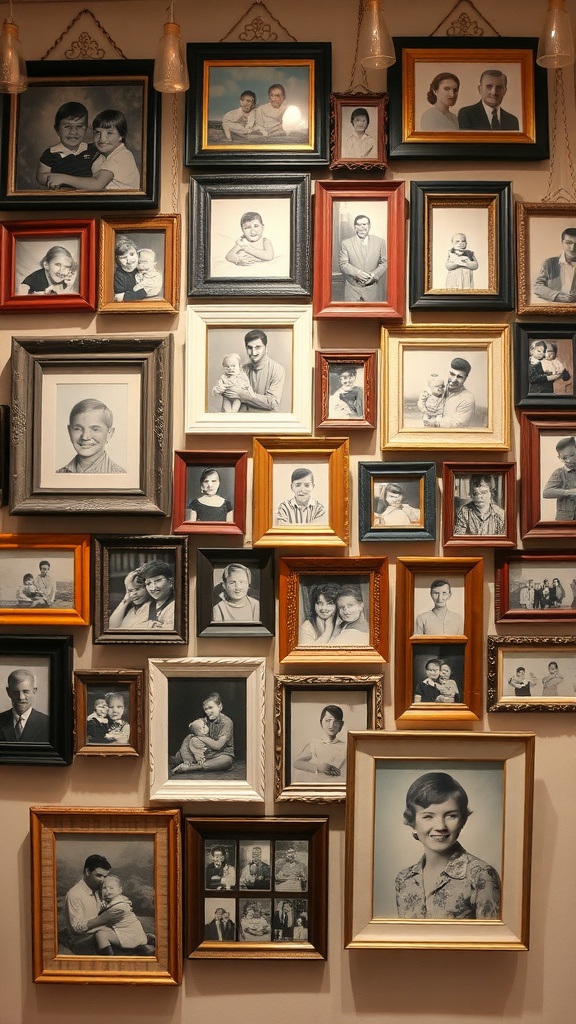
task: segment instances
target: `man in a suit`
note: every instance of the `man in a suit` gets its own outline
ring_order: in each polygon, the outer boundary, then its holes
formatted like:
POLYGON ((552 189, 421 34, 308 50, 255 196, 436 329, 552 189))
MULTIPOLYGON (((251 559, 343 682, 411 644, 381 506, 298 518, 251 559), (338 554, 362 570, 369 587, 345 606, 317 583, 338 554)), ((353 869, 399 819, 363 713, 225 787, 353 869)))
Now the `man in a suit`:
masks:
POLYGON ((478 91, 480 96, 480 101, 475 104, 463 107, 459 110, 458 115, 459 129, 464 130, 474 130, 485 131, 489 130, 512 131, 519 131, 519 122, 517 117, 502 109, 501 105, 507 90, 507 76, 499 70, 486 70, 481 75, 478 91))
POLYGON ((387 267, 386 246, 384 239, 370 234, 371 220, 365 215, 359 214, 354 221, 355 236, 342 240, 339 256, 339 268, 345 279, 344 302, 384 302, 386 298, 386 271, 387 267))
POLYGON ((220 941, 224 941, 225 939, 223 922, 224 908, 220 907, 214 911, 213 919, 205 925, 205 937, 207 940, 220 941))
POLYGON ((7 692, 13 708, 0 714, 0 742, 30 742, 45 743, 49 742, 49 717, 33 708, 37 690, 36 680, 32 672, 27 669, 18 669, 10 673, 7 680, 7 692))

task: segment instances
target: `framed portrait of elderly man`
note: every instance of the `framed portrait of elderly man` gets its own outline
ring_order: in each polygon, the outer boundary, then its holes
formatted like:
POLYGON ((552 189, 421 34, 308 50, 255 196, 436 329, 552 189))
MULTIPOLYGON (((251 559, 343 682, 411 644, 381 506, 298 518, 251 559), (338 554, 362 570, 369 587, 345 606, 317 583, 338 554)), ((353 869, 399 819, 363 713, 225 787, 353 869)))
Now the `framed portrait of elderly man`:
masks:
POLYGON ((516 207, 517 233, 517 272, 518 284, 517 305, 518 313, 539 316, 568 316, 574 318, 576 308, 576 205, 571 204, 529 203, 517 202, 516 207))
POLYGON ((95 220, 25 221, 11 222, 0 225, 0 310, 17 312, 91 310, 95 308, 96 262, 95 257, 96 231, 95 220))
POLYGON ((197 549, 196 594, 197 636, 202 637, 252 637, 275 636, 274 561, 272 551, 223 548, 225 549, 197 549))
POLYGON ((491 548, 500 547, 514 547, 516 543, 516 463, 483 463, 443 462, 443 547, 487 546, 491 548))
POLYGON ((576 644, 572 635, 555 637, 547 636, 487 636, 487 708, 488 712, 576 712, 576 644))
POLYGON ((72 636, 11 635, 0 635, 0 765, 19 764, 62 766, 71 764, 73 755, 72 732, 72 636))
POLYGON ((346 94, 342 93, 333 93, 330 98, 331 104, 331 161, 330 165, 331 169, 365 170, 384 170, 387 166, 387 156, 386 109, 388 101, 387 94, 358 92, 346 94))
POLYGON ((520 412, 521 441, 520 464, 522 491, 521 516, 522 538, 576 538, 576 415, 560 411, 538 412, 533 410, 520 412))
POLYGON ((576 333, 570 323, 544 322, 533 323, 515 322, 514 327, 514 364, 515 404, 517 408, 557 409, 576 408, 576 392, 574 383, 576 372, 576 333))
POLYGON ((528 552, 520 550, 509 552, 495 552, 495 621, 525 622, 564 622, 568 624, 576 622, 576 555, 551 552, 528 552))
POLYGON ((0 625, 89 625, 90 619, 90 535, 61 535, 0 534, 0 625))

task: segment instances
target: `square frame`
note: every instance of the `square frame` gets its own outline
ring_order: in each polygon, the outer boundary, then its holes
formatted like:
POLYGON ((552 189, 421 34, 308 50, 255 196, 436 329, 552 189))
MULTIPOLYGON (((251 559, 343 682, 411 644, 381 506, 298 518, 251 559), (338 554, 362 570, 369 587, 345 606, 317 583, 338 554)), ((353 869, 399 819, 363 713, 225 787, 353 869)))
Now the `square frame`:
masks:
POLYGON ((377 394, 376 373, 378 353, 334 350, 315 351, 315 425, 317 430, 335 430, 347 432, 359 429, 374 429, 376 425, 377 394), (334 367, 340 367, 342 372, 349 366, 363 371, 363 393, 360 397, 352 393, 359 390, 356 386, 350 393, 350 400, 340 399, 332 401, 336 392, 330 393, 330 372, 339 372, 334 367), (347 408, 350 413, 345 416, 341 415, 347 408), (358 413, 359 399, 362 407, 358 413), (331 411, 340 415, 330 415, 331 411))
POLYGON ((576 217, 576 204, 542 203, 532 203, 516 202, 517 255, 517 310, 519 315, 529 314, 535 316, 558 316, 565 315, 573 317, 576 311, 576 303, 561 301, 558 297, 561 286, 561 272, 558 256, 546 257, 541 253, 537 264, 533 263, 536 255, 532 250, 534 244, 550 234, 550 239, 546 238, 546 245, 555 245, 559 251, 561 247, 561 234, 565 227, 571 227, 576 217), (545 231, 546 224, 537 231, 536 227, 539 220, 549 221, 549 230, 545 231), (533 299, 534 294, 544 300, 542 304, 535 303, 533 299), (537 294, 532 287, 531 276, 540 290, 537 294), (536 271, 536 266, 540 266, 540 271, 534 279, 531 274, 536 271))
POLYGON ((548 621, 569 623, 576 621, 576 555, 551 552, 529 552, 522 550, 509 552, 495 552, 495 581, 494 588, 495 610, 495 622, 504 621, 518 623, 534 622, 543 623, 548 621), (542 590, 544 578, 558 579, 564 591, 560 605, 551 606, 543 605, 541 599, 537 602, 534 594, 521 594, 522 589, 529 589, 529 582, 537 576, 542 579, 542 590), (518 596, 511 599, 511 587, 514 583, 518 596), (534 576, 527 576, 530 571, 534 576))
POLYGON ((521 437, 520 456, 520 472, 522 488, 521 515, 521 533, 523 539, 564 538, 576 537, 576 497, 573 492, 563 496, 563 490, 571 491, 571 477, 574 471, 558 460, 562 458, 556 452, 554 468, 542 490, 543 452, 541 443, 548 433, 553 443, 556 434, 564 434, 566 441, 574 437, 576 430, 576 414, 563 411, 537 412, 533 410, 519 412, 521 437), (556 515, 554 520, 541 518, 542 502, 549 499, 556 500, 556 515))
MULTIPOLYGON (((180 284, 180 215, 159 215, 149 218, 100 218, 100 248, 98 282, 98 311, 120 313, 176 313, 179 308, 180 284), (162 255, 162 295, 140 295, 131 299, 115 300, 115 294, 127 294, 123 287, 117 292, 115 278, 115 243, 118 232, 140 236, 140 241, 154 240, 153 235, 163 234, 162 245, 155 245, 162 255)), ((159 255, 151 245, 147 247, 159 255)), ((145 290, 134 287, 134 291, 145 290)))
MULTIPOLYGON (((272 551, 225 548, 215 549, 199 549, 197 550, 196 595, 197 637, 271 637, 275 636, 274 559, 272 551), (246 596, 251 599, 248 604, 255 619, 235 619, 233 605, 227 612, 223 606, 222 610, 213 604, 218 596, 215 592, 214 571, 233 565, 244 568, 249 579, 250 586, 246 596), (258 610, 253 607, 253 598, 250 592, 256 572, 258 576, 257 598, 258 610), (219 615, 218 621, 213 617, 216 610, 219 615)), ((221 594, 219 605, 226 605, 226 598, 221 594)))
MULTIPOLYGON (((94 310, 96 294, 96 227, 94 219, 81 220, 27 221, 4 222, 0 226, 0 310, 7 312, 23 312, 52 311, 67 312, 73 310, 94 310), (49 285, 47 275, 45 293, 39 292, 19 293, 15 283, 19 245, 39 243, 44 239, 44 243, 40 248, 45 249, 48 242, 65 242, 71 237, 76 239, 80 269, 79 286, 77 292, 47 292, 49 285)), ((41 270, 28 275, 34 278, 41 270)), ((34 264, 42 266, 44 261, 38 264, 33 259, 34 264)), ((26 269, 33 264, 28 262, 26 269)))
POLYGON ((436 465, 432 462, 397 463, 391 462, 359 462, 358 467, 359 539, 360 543, 369 542, 386 543, 396 541, 410 542, 415 541, 434 541, 436 537, 436 465), (387 527, 379 515, 380 522, 376 524, 376 514, 374 504, 374 486, 377 477, 387 477, 389 483, 396 482, 401 487, 416 478, 418 482, 420 519, 417 523, 411 519, 416 507, 412 507, 405 517, 412 520, 403 527, 398 525, 387 527))
POLYGON ((0 715, 0 729, 2 736, 0 743, 0 765, 66 766, 72 764, 73 754, 72 729, 73 724, 72 671, 73 648, 71 636, 21 634, 0 636, 0 655, 9 658, 22 658, 24 668, 27 660, 31 658, 38 662, 42 659, 46 659, 49 692, 46 704, 48 710, 47 739, 42 738, 46 730, 46 723, 36 718, 34 733, 41 738, 32 740, 12 739, 13 728, 11 720, 12 709, 0 715))
MULTIPOLYGON (((534 760, 535 736, 531 733, 506 733, 367 732, 350 734, 349 780, 346 807, 346 862, 344 948, 385 948, 485 950, 523 950, 528 949, 534 760), (410 760, 414 761, 415 774, 420 774, 427 760, 434 772, 442 768, 442 760, 456 773, 468 762, 478 770, 484 765, 487 770, 501 768, 503 792, 501 806, 506 809, 501 850, 501 875, 505 880, 500 919, 461 920, 390 917, 377 912, 374 889, 386 843, 392 843, 397 822, 401 820, 404 792, 393 801, 400 807, 399 817, 390 822, 391 829, 376 828, 377 799, 382 791, 378 784, 378 774, 397 765, 408 769, 410 760), (366 884, 366 865, 373 883, 366 884)), ((383 807, 378 817, 384 821, 387 808, 383 807)), ((392 873, 396 867, 390 856, 388 863, 392 873)), ((481 807, 483 793, 478 794, 481 807)), ((413 842, 409 848, 414 857, 413 842)))
POLYGON ((513 359, 514 369, 515 407, 520 408, 556 409, 561 408, 576 408, 576 392, 573 387, 576 374, 576 333, 570 324, 550 323, 529 323, 515 322, 513 335, 514 353, 513 359), (564 359, 568 358, 570 369, 565 364, 561 375, 552 380, 544 379, 547 375, 538 372, 537 366, 532 373, 530 366, 530 348, 538 341, 555 344, 556 348, 560 347, 564 359))
POLYGON ((247 452, 227 451, 200 451, 196 450, 174 451, 174 495, 172 529, 174 533, 221 535, 224 534, 243 535, 245 531, 246 505, 246 496, 247 452), (188 495, 187 478, 189 468, 201 466, 218 470, 234 469, 232 521, 187 520, 188 495))
POLYGON ((573 636, 534 636, 530 637, 508 636, 487 636, 487 712, 576 712, 576 691, 573 687, 574 695, 558 694, 558 687, 564 685, 562 656, 566 658, 564 671, 571 669, 576 653, 576 643, 573 636), (506 681, 505 654, 511 655, 512 665, 518 660, 524 661, 523 671, 528 662, 528 675, 524 688, 520 684, 524 681, 515 676, 506 681), (557 674, 544 676, 539 683, 531 666, 535 668, 534 661, 539 656, 554 659, 547 665, 548 670, 555 663, 557 674), (533 686, 538 686, 540 692, 532 694, 533 686), (504 686, 509 686, 510 690, 504 694, 504 686), (520 693, 524 689, 528 689, 528 693, 520 693))
MULTIPOLYGON (((52 607, 47 603, 38 603, 42 597, 30 598, 28 606, 26 597, 21 598, 11 607, 0 606, 0 625, 27 625, 82 626, 90 624, 90 535, 32 534, 0 534, 0 561, 3 553, 26 551, 45 557, 47 549, 51 552, 72 553, 73 559, 72 599, 70 608, 52 607)), ((2 572, 3 585, 6 580, 5 567, 2 572)))
POLYGON ((354 93, 332 93, 330 97, 331 113, 331 124, 330 147, 331 156, 330 169, 357 171, 385 170, 387 166, 387 141, 386 112, 389 96, 385 93, 375 93, 358 92, 354 93), (361 140, 354 139, 345 146, 343 127, 344 113, 350 111, 350 123, 352 123, 352 114, 360 108, 368 114, 368 127, 370 123, 370 112, 376 121, 376 140, 369 136, 361 140), (342 148, 359 151, 357 155, 342 152, 342 148))
POLYGON ((116 669, 100 669, 98 670, 75 670, 74 675, 74 749, 76 755, 109 756, 141 756, 143 747, 143 674, 142 670, 116 669), (89 713, 91 690, 97 695, 92 697, 92 703, 107 689, 112 692, 118 691, 119 685, 123 689, 128 688, 128 709, 129 736, 126 742, 113 744, 96 735, 92 739, 88 729, 89 713))
MULTIPOLYGON (((508 462, 491 463, 443 462, 443 488, 442 503, 443 547, 516 547, 516 464, 508 462), (467 475, 502 476, 501 492, 504 497, 504 528, 501 535, 491 534, 455 533, 457 515, 454 495, 457 477, 467 475)), ((497 500, 495 504, 500 508, 497 500)))

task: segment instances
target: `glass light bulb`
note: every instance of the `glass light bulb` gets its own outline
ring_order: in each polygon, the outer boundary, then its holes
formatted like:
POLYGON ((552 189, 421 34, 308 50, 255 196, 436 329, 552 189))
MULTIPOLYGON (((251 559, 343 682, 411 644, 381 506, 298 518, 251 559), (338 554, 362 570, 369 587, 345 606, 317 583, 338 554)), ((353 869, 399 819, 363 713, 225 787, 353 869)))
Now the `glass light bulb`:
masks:
POLYGON ((360 28, 358 44, 358 54, 361 65, 368 70, 384 69, 395 63, 396 57, 393 43, 387 28, 384 16, 383 6, 381 0, 367 0, 360 28))
POLYGON ((21 43, 18 37, 18 27, 10 18, 4 21, 0 39, 0 93, 8 93, 13 94, 25 91, 28 85, 25 63, 21 43))
POLYGON ((167 22, 164 26, 164 32, 159 42, 154 67, 154 88, 163 93, 174 93, 187 91, 190 86, 183 42, 180 36, 180 26, 174 22, 167 22))
POLYGON ((548 0, 548 10, 542 31, 539 40, 536 62, 546 68, 559 68, 574 64, 575 59, 573 39, 570 19, 565 7, 565 0, 548 0))

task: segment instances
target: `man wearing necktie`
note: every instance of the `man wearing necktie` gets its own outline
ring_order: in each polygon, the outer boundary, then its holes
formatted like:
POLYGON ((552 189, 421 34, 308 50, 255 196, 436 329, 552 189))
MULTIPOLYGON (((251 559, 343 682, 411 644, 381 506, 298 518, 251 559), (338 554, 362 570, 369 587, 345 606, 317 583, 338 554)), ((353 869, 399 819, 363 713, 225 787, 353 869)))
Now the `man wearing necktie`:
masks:
POLYGON ((386 282, 387 261, 385 240, 371 233, 371 222, 369 217, 360 213, 354 220, 354 236, 342 241, 338 260, 340 270, 345 279, 344 292, 344 302, 385 302, 387 289, 386 282))
POLYGON ((500 70, 492 69, 482 72, 478 89, 480 99, 478 103, 461 108, 458 114, 459 126, 461 130, 474 130, 519 131, 519 122, 516 116, 503 109, 501 105, 507 90, 507 76, 500 70))
POLYGON ((49 743, 49 719, 47 715, 36 710, 33 706, 36 698, 37 690, 36 680, 32 672, 27 669, 17 669, 10 673, 7 680, 7 692, 12 705, 11 709, 0 714, 0 741, 5 743, 22 742, 49 743))

